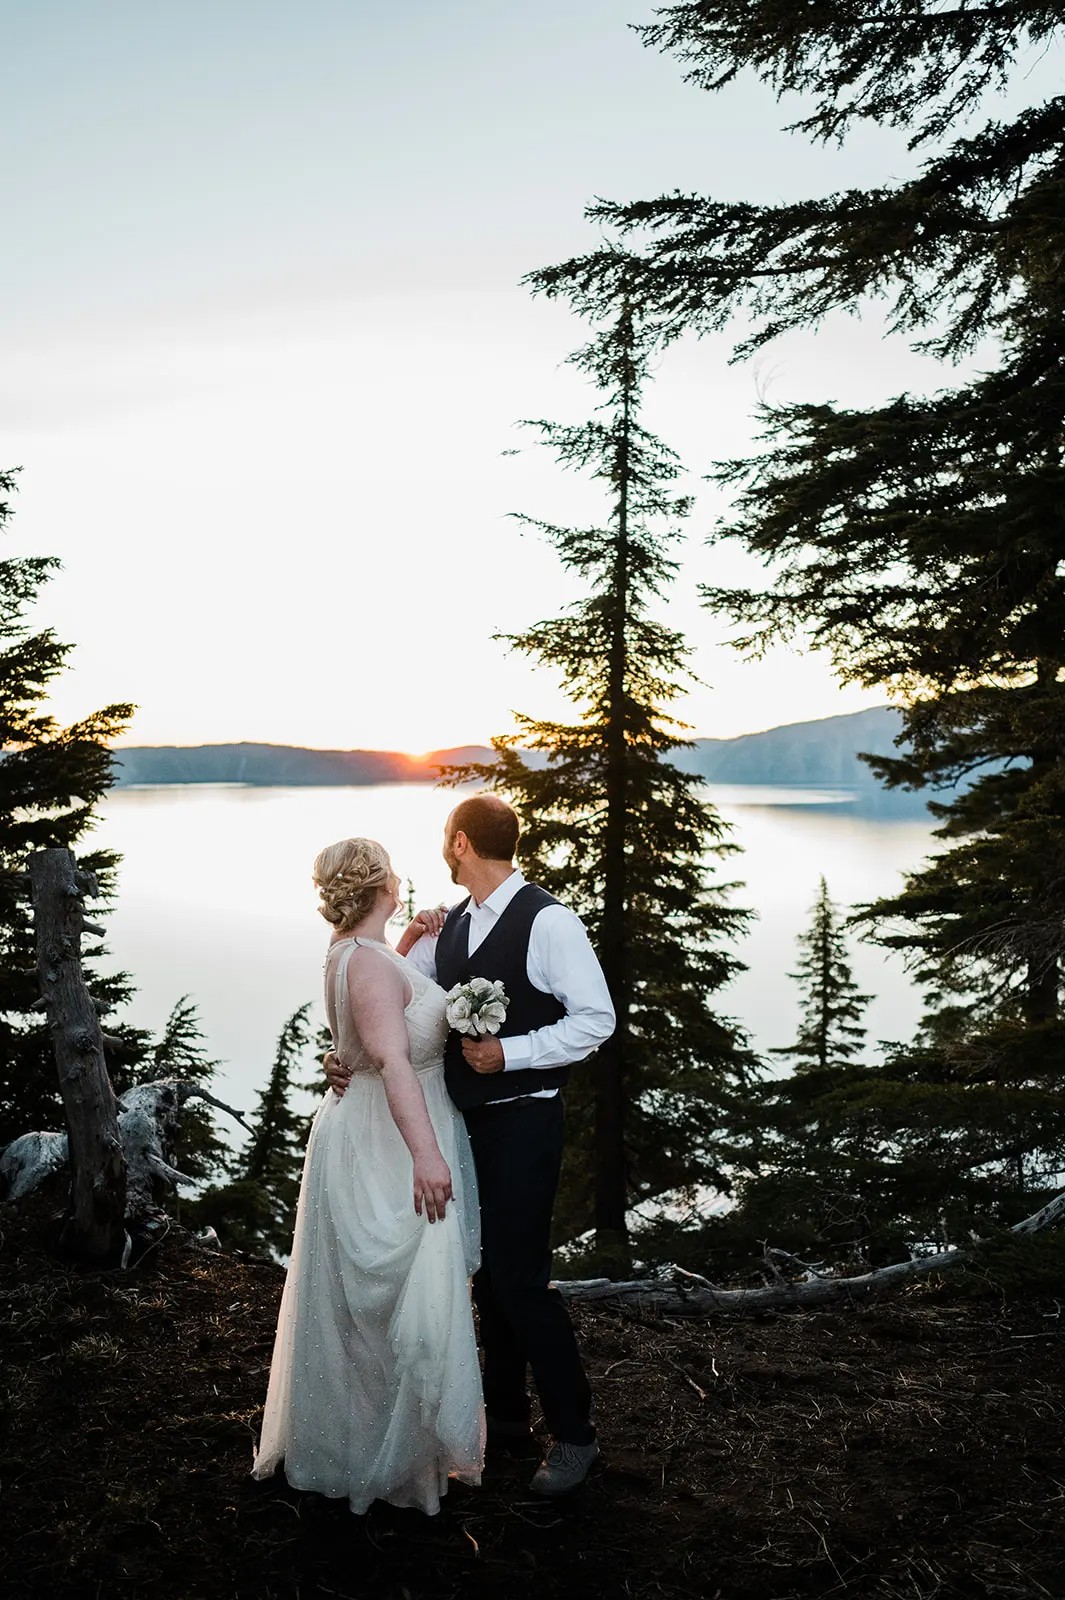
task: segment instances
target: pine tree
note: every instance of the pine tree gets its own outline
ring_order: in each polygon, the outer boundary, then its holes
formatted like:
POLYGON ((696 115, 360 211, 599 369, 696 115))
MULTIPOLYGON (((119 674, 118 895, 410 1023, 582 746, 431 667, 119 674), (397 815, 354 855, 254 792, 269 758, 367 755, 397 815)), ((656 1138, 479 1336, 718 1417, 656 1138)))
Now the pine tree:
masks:
POLYGON ((895 184, 769 207, 677 192, 633 202, 597 201, 586 213, 597 226, 617 230, 621 242, 529 274, 533 288, 568 300, 586 315, 603 316, 624 292, 659 319, 665 335, 726 329, 740 310, 748 314, 736 356, 751 353, 791 329, 815 327, 834 310, 853 312, 872 299, 890 300, 890 330, 923 338, 922 349, 951 358, 1000 333, 1003 317, 1026 330, 1052 367, 1060 285, 1059 260, 1065 96, 1030 106, 1006 124, 990 118, 974 133, 959 129, 980 116, 983 97, 1008 85, 1018 99, 1024 90, 1027 51, 1059 41, 1065 29, 1061 8, 1029 2, 938 10, 935 0, 871 0, 857 9, 849 0, 820 0, 816 6, 786 7, 773 0, 696 2, 660 9, 655 23, 637 30, 649 46, 671 52, 686 65, 687 79, 713 92, 749 71, 783 98, 800 95, 805 115, 791 127, 816 143, 842 143, 857 123, 907 128, 910 148, 934 151, 917 174, 895 184))
POLYGON ((885 1064, 882 1078, 865 1086, 863 1118, 883 1101, 886 1154, 900 1180, 881 1184, 929 1227, 952 1215, 958 1227, 1016 1220, 1059 1168, 1065 1135, 1060 1089, 1065 1062, 1060 980, 1065 941, 1065 590, 1060 572, 1065 553, 1060 438, 1065 409, 1065 382, 1059 367, 1028 389, 1019 376, 991 375, 958 394, 923 403, 904 398, 870 415, 821 407, 791 407, 770 419, 772 446, 755 470, 727 467, 725 481, 743 482, 732 530, 752 550, 777 561, 776 580, 769 595, 713 593, 711 603, 743 619, 749 646, 807 627, 832 651, 842 678, 896 687, 909 695, 899 756, 869 759, 887 785, 913 788, 962 786, 950 801, 931 801, 942 849, 906 878, 903 890, 860 910, 860 919, 881 944, 904 953, 930 997, 920 1040, 885 1064))
POLYGON ((242 1175, 251 1181, 268 1185, 277 1192, 291 1183, 294 1164, 303 1160, 307 1119, 297 1115, 288 1102, 294 1083, 294 1074, 311 1040, 308 1002, 298 1009, 284 1024, 278 1039, 273 1067, 265 1089, 261 1093, 254 1125, 255 1131, 241 1160, 242 1175))
MULTIPOLYGON (((175 1003, 157 1040, 145 1034, 142 1058, 131 1067, 109 1063, 111 1076, 116 1092, 121 1093, 132 1084, 170 1078, 207 1088, 222 1063, 209 1055, 196 1006, 186 994, 175 1003)), ((218 1131, 209 1108, 193 1098, 182 1108, 178 1140, 174 1153, 174 1165, 192 1179, 204 1181, 224 1170, 228 1157, 228 1144, 218 1131)), ((182 1203, 178 1194, 172 1202, 175 1216, 182 1218, 182 1203)))
POLYGON ((726 1270, 750 1267, 764 1240, 800 1252, 829 1253, 843 1261, 872 1246, 882 1250, 887 1238, 896 1239, 902 1224, 897 1205, 885 1215, 882 1203, 887 1193, 883 1170, 892 1150, 888 1138, 870 1124, 867 1113, 869 1070, 855 1063, 867 1031, 861 1020, 871 997, 859 991, 854 979, 841 917, 822 875, 808 926, 797 938, 801 958, 791 975, 799 988, 801 1020, 794 1042, 773 1052, 795 1061, 792 1073, 755 1086, 756 1117, 762 1132, 759 1169, 745 1174, 738 1185, 737 1208, 703 1235, 704 1246, 726 1270))
POLYGON ((924 165, 896 184, 769 207, 682 194, 591 208, 595 221, 615 226, 622 242, 533 275, 535 286, 593 315, 611 305, 623 284, 660 323, 666 336, 724 328, 745 312, 740 356, 789 331, 886 300, 889 330, 949 364, 980 348, 982 374, 926 399, 906 394, 864 411, 814 403, 763 407, 763 448, 753 459, 723 464, 718 475, 737 506, 722 534, 739 540, 774 573, 767 592, 707 590, 708 605, 739 619, 742 646, 754 653, 796 633, 830 652, 842 679, 889 688, 905 701, 900 756, 870 762, 887 784, 917 789, 969 782, 957 799, 933 805, 944 850, 865 914, 884 942, 907 952, 934 1001, 921 1040, 896 1052, 864 1086, 860 1116, 884 1129, 884 1162, 896 1162, 915 1214, 932 1194, 960 1212, 997 1194, 991 1213, 1009 1221, 1026 1186, 1049 1180, 1063 1144, 1060 1087, 1065 1058, 1061 995, 1065 939, 1065 292, 1065 96, 1056 94, 1003 120, 983 111, 983 96, 1008 84, 1016 100, 1024 91, 1023 52, 1063 37, 1062 10, 1030 3, 975 7, 875 0, 858 11, 843 0, 800 8, 733 1, 668 7, 644 34, 649 43, 678 54, 693 80, 712 90, 750 69, 779 93, 804 96, 802 131, 815 141, 842 140, 863 120, 907 128, 924 165))
POLYGON ((224 1245, 256 1254, 285 1255, 291 1244, 310 1119, 296 1112, 291 1103, 292 1090, 302 1087, 294 1076, 312 1040, 309 1002, 294 1012, 281 1029, 271 1073, 259 1097, 251 1136, 244 1150, 229 1160, 229 1182, 206 1189, 188 1208, 197 1226, 215 1226, 224 1245))
MULTIPOLYGON (((123 732, 135 708, 128 704, 112 704, 64 729, 46 710, 48 686, 63 669, 71 647, 59 642, 51 629, 32 631, 25 616, 58 563, 47 556, 0 559, 0 1146, 28 1130, 62 1127, 64 1115, 48 1024, 34 1008, 39 997, 32 917, 24 875, 31 852, 52 847, 75 848, 94 825, 96 805, 112 783, 110 743, 123 732)), ((97 966, 104 947, 91 944, 84 951, 90 987, 101 1008, 111 1010, 132 992, 126 974, 103 975, 97 966)), ((104 898, 92 902, 91 919, 98 922, 113 891, 118 858, 114 852, 77 850, 80 865, 97 875, 104 898)), ((10 520, 17 475, 0 472, 0 532, 10 520)), ((140 1037, 133 1029, 108 1026, 136 1056, 140 1037)))
POLYGON ((558 670, 581 719, 570 725, 519 716, 515 734, 495 739, 496 763, 453 770, 453 782, 476 776, 508 794, 523 820, 522 857, 528 871, 581 915, 600 957, 617 1013, 617 1032, 596 1054, 593 1069, 578 1068, 567 1094, 570 1134, 566 1179, 557 1216, 564 1234, 581 1233, 594 1213, 598 1262, 613 1271, 628 1262, 627 1210, 636 1200, 680 1186, 709 1183, 725 1187, 753 1062, 741 1028, 712 1009, 710 998, 741 968, 732 948, 749 915, 727 903, 733 884, 708 882, 708 872, 735 850, 722 819, 699 793, 700 782, 669 763, 668 754, 688 744, 667 708, 682 690, 688 655, 681 636, 651 615, 677 568, 665 554, 690 503, 672 490, 680 468, 675 454, 640 425, 639 410, 653 339, 631 304, 625 304, 594 342, 570 358, 604 396, 595 418, 584 424, 529 423, 564 466, 590 471, 607 492, 608 510, 602 527, 570 528, 522 517, 553 543, 565 568, 585 584, 587 595, 564 613, 507 639, 511 646, 558 670), (543 753, 545 764, 526 764, 522 751, 543 753))
POLYGON ((801 954, 797 970, 790 974, 800 988, 802 1021, 794 1044, 779 1049, 777 1053, 796 1059, 796 1071, 812 1068, 825 1073, 849 1061, 859 1052, 866 1031, 860 1020, 871 996, 861 993, 854 981, 838 911, 829 895, 826 879, 821 876, 810 927, 798 939, 801 954))

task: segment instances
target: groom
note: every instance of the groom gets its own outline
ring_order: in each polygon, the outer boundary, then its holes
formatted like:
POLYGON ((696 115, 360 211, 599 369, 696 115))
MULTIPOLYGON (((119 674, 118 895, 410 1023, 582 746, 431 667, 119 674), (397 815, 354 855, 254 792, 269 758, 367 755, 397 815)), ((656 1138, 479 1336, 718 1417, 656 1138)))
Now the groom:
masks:
MULTIPOLYGON (((582 1482, 598 1455, 589 1388, 564 1300, 549 1284, 551 1214, 561 1166, 564 1115, 560 1091, 572 1063, 582 1060, 614 1031, 615 1016, 605 980, 580 919, 513 866, 520 826, 514 809, 492 794, 461 801, 446 820, 443 854, 453 880, 469 894, 448 913, 420 912, 397 946, 418 969, 447 989, 476 976, 502 981, 510 1002, 499 1035, 473 1041, 452 1031, 445 1050, 445 1077, 451 1098, 464 1115, 475 1160, 481 1208, 482 1266, 472 1279, 484 1354, 484 1387, 490 1444, 517 1444, 530 1438, 526 1372, 530 1366, 553 1442, 530 1485, 544 1495, 560 1495, 582 1482)), ((333 1088, 343 1088, 348 1075, 328 1056, 325 1070, 333 1088)))

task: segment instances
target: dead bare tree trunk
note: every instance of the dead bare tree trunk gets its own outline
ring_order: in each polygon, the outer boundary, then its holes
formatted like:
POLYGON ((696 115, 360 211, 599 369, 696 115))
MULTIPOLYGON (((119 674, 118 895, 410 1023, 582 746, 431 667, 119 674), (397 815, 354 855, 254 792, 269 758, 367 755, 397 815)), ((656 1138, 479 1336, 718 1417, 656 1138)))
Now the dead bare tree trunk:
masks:
POLYGON ((99 1020, 82 974, 80 944, 82 931, 99 932, 85 921, 83 899, 98 892, 94 875, 78 869, 72 852, 62 847, 35 852, 28 863, 35 918, 37 961, 42 996, 54 1047, 69 1136, 70 1198, 58 1244, 65 1253, 93 1263, 119 1264, 125 1247, 126 1168, 118 1132, 116 1099, 107 1072, 99 1020))

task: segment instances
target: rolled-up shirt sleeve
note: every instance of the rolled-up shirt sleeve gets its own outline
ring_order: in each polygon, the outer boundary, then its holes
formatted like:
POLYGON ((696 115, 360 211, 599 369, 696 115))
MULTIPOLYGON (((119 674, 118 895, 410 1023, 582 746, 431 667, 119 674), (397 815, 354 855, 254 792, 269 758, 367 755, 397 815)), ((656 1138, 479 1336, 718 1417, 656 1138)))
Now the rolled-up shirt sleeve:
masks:
POLYGON ((437 937, 423 934, 411 948, 405 958, 427 978, 436 981, 436 957, 437 937))
POLYGON ((565 1006, 566 1015, 557 1022, 526 1034, 503 1037, 504 1070, 543 1069, 580 1061, 611 1036, 615 1027, 615 1013, 603 972, 581 920, 565 906, 553 905, 544 908, 532 923, 527 966, 529 981, 542 992, 553 994, 565 1006))

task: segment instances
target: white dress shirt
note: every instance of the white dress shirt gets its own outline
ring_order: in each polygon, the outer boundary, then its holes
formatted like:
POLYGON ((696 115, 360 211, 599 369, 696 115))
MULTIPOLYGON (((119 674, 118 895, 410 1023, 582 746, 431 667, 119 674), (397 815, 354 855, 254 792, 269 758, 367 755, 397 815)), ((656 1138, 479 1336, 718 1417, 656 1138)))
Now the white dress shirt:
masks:
MULTIPOLYGON (((615 1030, 615 1014, 607 984, 582 922, 572 911, 559 903, 543 907, 532 922, 527 959, 527 975, 532 986, 559 999, 567 1013, 557 1022, 525 1034, 501 1038, 505 1071, 552 1068, 584 1059, 615 1030)), ((469 921, 468 955, 478 948, 526 881, 520 870, 516 870, 478 906, 471 896, 467 910, 469 921)), ((426 977, 436 980, 436 938, 423 935, 406 956, 426 977)), ((554 1088, 530 1092, 537 1097, 551 1097, 559 1092, 554 1088)))

